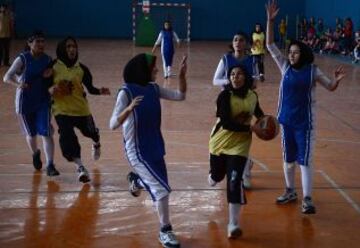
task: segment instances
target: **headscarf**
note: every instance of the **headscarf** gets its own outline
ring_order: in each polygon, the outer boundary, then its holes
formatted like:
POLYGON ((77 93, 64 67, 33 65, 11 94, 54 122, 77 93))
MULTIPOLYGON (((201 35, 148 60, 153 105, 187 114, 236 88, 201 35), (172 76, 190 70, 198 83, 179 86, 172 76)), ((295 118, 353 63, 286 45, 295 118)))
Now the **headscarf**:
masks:
POLYGON ((68 56, 66 49, 66 44, 68 40, 72 40, 75 44, 77 49, 78 45, 74 37, 69 36, 67 37, 58 43, 56 51, 57 58, 63 62, 67 67, 71 67, 77 62, 78 58, 78 50, 77 50, 76 55, 77 56, 73 59, 70 59, 68 56))
POLYGON ((141 53, 132 58, 125 66, 124 70, 123 71, 123 76, 124 80, 126 83, 130 83, 137 84, 143 86, 147 85, 148 83, 152 81, 151 77, 153 69, 155 65, 156 61, 156 56, 149 54, 141 53))
POLYGON ((251 75, 249 74, 244 65, 236 65, 228 69, 228 79, 230 83, 225 86, 225 90, 228 90, 233 92, 233 93, 241 98, 245 98, 247 94, 249 89, 250 89, 253 82, 253 79, 251 75), (231 71, 235 68, 240 68, 244 74, 245 78, 245 80, 244 84, 241 88, 237 89, 233 88, 232 84, 230 80, 231 75, 231 71))
POLYGON ((300 56, 299 61, 295 64, 290 66, 296 69, 299 69, 306 65, 313 63, 314 59, 314 56, 312 51, 310 47, 306 45, 302 42, 297 40, 293 40, 292 42, 291 40, 288 50, 288 54, 290 50, 290 48, 292 45, 296 45, 299 47, 300 51, 300 56))

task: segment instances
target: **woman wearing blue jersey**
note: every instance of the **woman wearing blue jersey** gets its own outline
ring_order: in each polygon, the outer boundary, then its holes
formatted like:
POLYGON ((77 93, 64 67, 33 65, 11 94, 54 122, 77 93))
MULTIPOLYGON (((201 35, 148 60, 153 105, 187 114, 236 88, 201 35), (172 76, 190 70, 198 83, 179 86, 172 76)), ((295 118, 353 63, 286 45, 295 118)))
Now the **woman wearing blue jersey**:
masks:
POLYGON ((164 88, 155 83, 156 75, 158 71, 156 64, 156 57, 149 54, 139 54, 130 60, 125 67, 123 74, 125 83, 119 92, 110 122, 110 129, 115 129, 122 126, 124 139, 125 153, 131 167, 134 172, 130 172, 128 176, 129 184, 129 188, 132 195, 139 196, 142 188, 145 188, 150 194, 156 206, 160 222, 160 227, 159 240, 164 247, 181 247, 172 231, 169 216, 169 195, 171 190, 168 181, 166 165, 164 160, 165 148, 161 132, 161 111, 160 98, 171 100, 180 101, 185 99, 186 87, 186 56, 182 61, 180 69, 178 90, 173 90, 164 88))
POLYGON ((164 24, 164 28, 161 30, 152 50, 152 53, 154 53, 156 49, 157 46, 161 45, 161 53, 163 62, 163 66, 164 78, 167 79, 168 77, 172 76, 171 67, 172 66, 173 56, 175 51, 174 44, 174 40, 179 46, 180 42, 180 40, 174 30, 173 32, 172 26, 170 21, 165 21, 164 24))
MULTIPOLYGON (((224 54, 220 60, 213 78, 213 85, 218 86, 225 87, 225 85, 229 84, 229 77, 228 73, 230 68, 240 65, 245 67, 247 73, 255 79, 257 79, 257 75, 254 75, 253 60, 251 56, 248 52, 248 39, 247 35, 243 32, 239 31, 233 37, 232 43, 230 47, 232 49, 228 53, 224 54)), ((253 163, 251 159, 248 159, 243 175, 243 184, 246 189, 251 189, 251 170, 253 163)), ((253 79, 250 88, 252 89, 256 88, 254 81, 253 79)))
POLYGON ((41 31, 36 31, 27 39, 27 47, 24 52, 20 53, 4 76, 3 81, 17 86, 15 105, 20 124, 26 136, 27 143, 33 155, 33 165, 36 170, 41 170, 42 164, 40 153, 37 144, 37 135, 42 135, 43 146, 47 163, 47 176, 56 176, 60 174, 56 169, 53 162, 54 152, 53 130, 51 124, 50 99, 48 91, 51 81, 46 78, 49 76, 48 69, 52 59, 44 53, 45 43, 44 35, 41 31))
POLYGON ((284 165, 283 165, 286 184, 286 189, 285 193, 277 198, 277 204, 285 204, 297 200, 297 194, 295 190, 295 164, 299 165, 301 170, 302 189, 303 191, 302 212, 306 214, 314 214, 316 210, 312 200, 313 172, 313 150, 315 143, 315 94, 316 84, 318 83, 330 91, 334 91, 338 87, 339 83, 345 76, 344 69, 340 66, 334 72, 334 76, 332 80, 325 76, 317 66, 313 64, 314 57, 310 48, 301 42, 297 41, 292 41, 289 46, 287 59, 281 52, 274 43, 274 37, 273 32, 274 20, 278 13, 279 9, 274 1, 270 2, 266 5, 267 15, 267 35, 266 39, 267 47, 273 58, 281 71, 282 76, 279 93, 278 115, 278 119, 281 125, 283 153, 284 165))

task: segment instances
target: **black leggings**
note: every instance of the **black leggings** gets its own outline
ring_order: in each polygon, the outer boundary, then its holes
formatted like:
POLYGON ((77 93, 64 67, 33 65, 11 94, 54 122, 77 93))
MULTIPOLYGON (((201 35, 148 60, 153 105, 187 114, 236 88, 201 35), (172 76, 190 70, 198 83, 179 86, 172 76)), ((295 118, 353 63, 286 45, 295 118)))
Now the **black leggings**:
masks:
POLYGON ((83 135, 90 138, 95 142, 99 142, 100 138, 98 128, 96 128, 92 115, 86 116, 76 116, 58 115, 54 117, 58 125, 59 141, 60 145, 63 156, 69 161, 73 161, 75 157, 76 158, 81 158, 81 148, 77 137, 74 130, 75 127, 78 128, 83 135))
POLYGON ((260 55, 252 55, 253 59, 253 71, 260 75, 260 74, 264 74, 264 55, 262 54, 258 54, 260 55))
POLYGON ((210 171, 211 177, 215 182, 219 182, 223 180, 226 174, 227 178, 227 199, 229 203, 235 203, 246 204, 246 198, 242 182, 242 177, 246 163, 247 159, 246 157, 235 155, 228 155, 222 154, 218 156, 210 154, 210 171))

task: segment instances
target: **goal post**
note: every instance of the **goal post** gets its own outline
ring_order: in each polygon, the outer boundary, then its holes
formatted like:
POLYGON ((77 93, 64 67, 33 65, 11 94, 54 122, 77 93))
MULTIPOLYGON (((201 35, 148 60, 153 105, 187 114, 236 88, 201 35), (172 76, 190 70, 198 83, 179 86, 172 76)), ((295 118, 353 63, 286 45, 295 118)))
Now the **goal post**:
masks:
POLYGON ((132 38, 135 45, 146 46, 151 46, 153 45, 158 34, 163 27, 163 23, 167 20, 171 21, 174 30, 182 41, 190 42, 191 32, 191 5, 187 3, 176 3, 154 2, 134 0, 132 4, 132 38), (149 5, 144 7, 144 2, 149 5))

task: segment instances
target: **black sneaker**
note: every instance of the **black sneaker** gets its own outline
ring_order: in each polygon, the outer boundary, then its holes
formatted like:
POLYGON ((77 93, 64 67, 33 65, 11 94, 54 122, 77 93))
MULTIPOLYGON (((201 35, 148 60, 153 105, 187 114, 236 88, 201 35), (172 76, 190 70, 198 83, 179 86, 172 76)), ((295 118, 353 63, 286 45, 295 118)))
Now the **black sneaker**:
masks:
POLYGON ((298 200, 297 199, 297 194, 295 190, 294 189, 286 188, 286 189, 285 193, 277 198, 276 201, 277 204, 284 204, 298 200))
POLYGON ((314 214, 316 213, 316 209, 312 201, 312 198, 308 196, 304 197, 304 198, 302 202, 302 213, 307 214, 314 214))
POLYGON ((163 247, 168 248, 180 248, 180 244, 172 230, 171 224, 166 226, 161 228, 160 232, 159 233, 159 241, 162 245, 163 247))
POLYGON ((32 155, 33 157, 33 165, 36 170, 41 170, 42 168, 41 153, 41 152, 42 151, 38 150, 32 155))
POLYGON ((54 164, 52 163, 48 165, 46 169, 47 176, 51 177, 60 175, 59 171, 56 169, 54 164))
POLYGON ((130 172, 129 174, 128 172, 127 178, 129 185, 129 192, 135 197, 136 197, 140 196, 141 192, 141 191, 143 188, 138 182, 138 181, 140 178, 136 173, 132 172, 130 172))
POLYGON ((77 169, 78 175, 78 180, 83 183, 86 183, 90 181, 90 178, 88 172, 84 166, 79 166, 78 171, 77 169))

